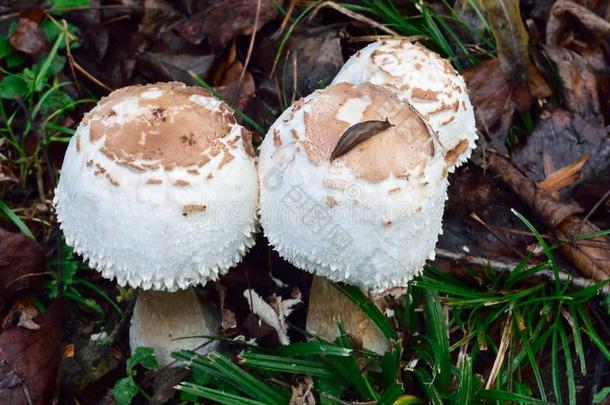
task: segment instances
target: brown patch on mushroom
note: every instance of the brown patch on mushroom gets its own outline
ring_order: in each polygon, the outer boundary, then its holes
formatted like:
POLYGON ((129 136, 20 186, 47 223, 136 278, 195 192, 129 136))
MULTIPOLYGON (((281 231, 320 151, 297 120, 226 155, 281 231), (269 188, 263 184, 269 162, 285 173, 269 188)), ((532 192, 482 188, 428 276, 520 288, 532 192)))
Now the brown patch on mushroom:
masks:
POLYGON ((254 157, 256 153, 255 152, 252 142, 252 133, 244 128, 242 128, 241 131, 241 137, 243 144, 244 149, 249 156, 254 157))
POLYGON ((120 186, 119 182, 115 179, 108 173, 107 172, 105 176, 109 182, 113 185, 118 187, 119 186, 120 186))
POLYGON ((380 120, 389 119, 394 126, 361 143, 344 155, 338 158, 333 162, 342 162, 359 178, 375 182, 381 181, 389 177, 411 172, 419 166, 426 166, 430 154, 434 152, 430 130, 421 117, 412 109, 401 103, 395 95, 378 86, 367 84, 356 86, 345 83, 341 83, 329 87, 323 91, 316 93, 317 97, 313 98, 311 112, 304 114, 305 134, 301 142, 310 161, 317 165, 327 162, 340 137, 352 124, 335 118, 343 99, 369 97, 371 101, 364 111, 361 121, 380 120), (394 115, 387 117, 387 111, 398 111, 394 115))
POLYGON ((189 182, 185 180, 179 179, 174 182, 174 185, 180 187, 184 187, 190 185, 190 182, 189 182))
POLYGON ((90 160, 87 161, 86 164, 87 167, 92 167, 94 163, 94 161, 90 159, 90 160))
POLYGON ((195 175, 196 176, 200 174, 198 170, 192 169, 188 169, 187 172, 188 173, 192 175, 195 175))
POLYGON ((393 188, 388 191, 390 193, 388 194, 393 194, 397 193, 401 191, 401 188, 400 187, 397 187, 393 188))
POLYGON ((196 213, 201 213, 206 211, 207 207, 206 205, 191 204, 187 204, 187 205, 182 206, 182 215, 185 216, 196 213))
POLYGON ((75 140, 75 146, 77 153, 80 153, 81 149, 80 140, 80 135, 76 135, 75 140))
POLYGON ((213 178, 213 174, 211 173, 209 173, 206 177, 206 179, 211 180, 213 178))
POLYGON ((426 114, 429 115, 435 115, 446 111, 450 111, 452 108, 452 106, 451 105, 443 104, 436 109, 426 114))
POLYGON ((441 125, 443 125, 443 126, 448 124, 454 120, 455 119, 455 115, 453 115, 446 120, 442 122, 441 121, 441 125))
POLYGON ((207 151, 214 156, 221 152, 218 141, 229 134, 234 118, 227 107, 221 104, 221 113, 213 111, 190 100, 191 96, 197 95, 207 97, 211 97, 207 91, 198 87, 188 87, 180 83, 158 83, 144 86, 131 86, 115 91, 101 101, 96 108, 96 114, 88 116, 90 127, 90 139, 93 143, 105 136, 104 144, 100 151, 118 164, 135 170, 164 168, 169 170, 177 167, 202 166, 210 159, 204 154, 207 151), (133 97, 138 98, 139 108, 146 108, 148 112, 145 117, 139 117, 123 123, 109 122, 108 117, 116 114, 114 108, 120 102, 133 97), (162 96, 153 99, 141 98, 142 93, 154 89, 162 91, 162 96))
POLYGON ((431 101, 437 100, 440 93, 440 92, 436 91, 423 89, 418 87, 413 87, 412 90, 412 97, 415 99, 420 99, 424 100, 431 101))
POLYGON ((468 147, 469 143, 467 139, 462 139, 455 147, 447 152, 444 157, 445 162, 447 166, 453 166, 457 160, 459 156, 460 156, 465 152, 468 147))
POLYGON ((275 148, 277 148, 281 147, 282 143, 280 135, 280 132, 276 127, 273 132, 273 143, 275 148))
POLYGON ((421 70, 422 66, 423 67, 420 63, 416 63, 414 66, 416 70, 421 70))
POLYGON ((295 129, 291 129, 290 132, 292 136, 295 140, 299 140, 299 136, 297 130, 295 129))
POLYGON ((390 220, 384 220, 383 222, 383 226, 386 227, 388 227, 392 225, 392 221, 390 220))
POLYGON ((337 204, 336 199, 332 196, 327 196, 327 203, 328 207, 332 208, 336 206, 337 204))
POLYGON ((233 160, 234 160, 234 156, 230 153, 227 150, 223 155, 223 157, 218 167, 218 169, 220 169, 226 164, 233 160))
POLYGON ((153 178, 146 180, 146 184, 151 185, 159 185, 163 183, 164 182, 160 179, 151 179, 153 178))

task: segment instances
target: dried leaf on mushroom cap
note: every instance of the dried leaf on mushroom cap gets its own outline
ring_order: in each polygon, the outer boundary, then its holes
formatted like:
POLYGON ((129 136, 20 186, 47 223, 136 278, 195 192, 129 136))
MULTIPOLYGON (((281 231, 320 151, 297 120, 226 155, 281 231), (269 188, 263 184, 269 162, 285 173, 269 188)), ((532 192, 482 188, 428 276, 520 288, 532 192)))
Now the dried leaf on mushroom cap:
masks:
POLYGON ((238 261, 253 241, 258 193, 257 175, 249 132, 237 124, 230 108, 203 89, 175 82, 126 87, 116 91, 103 99, 81 122, 67 150, 55 199, 57 214, 68 243, 106 277, 116 278, 119 284, 148 288, 173 290, 215 279, 238 261))
POLYGON ((297 102, 282 114, 270 129, 261 146, 259 162, 259 176, 261 183, 261 221, 266 235, 279 254, 298 267, 324 276, 336 281, 343 281, 372 290, 378 290, 405 285, 422 267, 425 260, 432 253, 439 231, 446 191, 446 166, 435 136, 424 119, 410 106, 400 101, 394 93, 382 87, 369 84, 354 85, 341 83, 316 92, 297 102), (383 121, 388 119, 393 125, 360 142, 344 154, 331 161, 330 157, 346 130, 367 121, 383 121))
POLYGON ((440 143, 445 149, 447 164, 451 172, 469 157, 477 138, 473 109, 468 96, 468 92, 463 79, 447 61, 421 45, 405 40, 385 40, 372 43, 352 56, 333 80, 333 84, 345 82, 356 84, 367 83, 385 86, 396 93, 400 99, 409 103, 428 120, 432 128, 438 132, 440 143))

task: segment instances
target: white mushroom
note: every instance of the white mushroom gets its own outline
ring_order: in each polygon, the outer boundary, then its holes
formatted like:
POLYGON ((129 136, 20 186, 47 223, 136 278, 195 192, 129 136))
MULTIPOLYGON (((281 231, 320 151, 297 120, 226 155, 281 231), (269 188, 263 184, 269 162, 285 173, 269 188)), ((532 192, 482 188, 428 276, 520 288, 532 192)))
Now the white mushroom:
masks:
MULTIPOLYGON (((101 101, 81 122, 67 149, 54 202, 58 218, 67 242, 106 278, 116 278, 119 284, 146 289, 174 291, 215 279, 237 263, 254 241, 258 187, 256 167, 249 132, 239 125, 228 107, 201 88, 188 87, 180 83, 158 83, 144 86, 131 86, 115 91, 101 101)), ((192 295, 182 294, 163 298, 165 305, 174 306, 175 313, 197 312, 192 295)), ((137 305, 136 315, 151 312, 143 307, 156 300, 143 295, 137 305)), ((202 315, 198 334, 208 334, 212 329, 202 315)), ((141 336, 133 341, 147 345, 155 342, 156 337, 141 336)), ((162 348, 157 344, 157 353, 162 357, 162 348)))
POLYGON ((477 138, 473 108, 470 102, 465 82, 448 61, 423 46, 405 39, 394 39, 374 42, 350 57, 333 81, 333 84, 345 82, 356 84, 367 83, 385 86, 395 92, 401 100, 409 103, 427 119, 433 129, 438 132, 439 140, 445 152, 445 158, 448 162, 450 172, 469 158, 477 138))
POLYGON ((301 269, 372 291, 381 291, 392 287, 403 286, 421 271, 426 260, 434 255, 434 247, 440 231, 447 186, 447 167, 434 133, 418 113, 383 87, 368 84, 356 85, 340 83, 318 91, 299 101, 281 115, 270 129, 261 146, 259 162, 261 185, 261 220, 266 236, 282 257, 301 269), (371 137, 343 155, 331 161, 330 157, 341 136, 349 127, 368 121, 383 121, 387 119, 393 125, 371 137))

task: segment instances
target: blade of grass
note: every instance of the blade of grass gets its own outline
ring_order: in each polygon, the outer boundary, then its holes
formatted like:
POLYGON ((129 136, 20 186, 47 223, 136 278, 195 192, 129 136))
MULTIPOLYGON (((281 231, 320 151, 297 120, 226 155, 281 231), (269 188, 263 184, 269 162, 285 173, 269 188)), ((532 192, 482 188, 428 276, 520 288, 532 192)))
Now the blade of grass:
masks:
POLYGON ((0 199, 0 212, 10 220, 11 220, 16 227, 24 234, 34 240, 36 240, 32 232, 22 220, 2 201, 0 199))
POLYGON ((188 382, 182 382, 175 388, 177 389, 195 396, 217 402, 226 405, 266 405, 267 403, 254 400, 237 395, 226 393, 220 390, 204 387, 188 382))

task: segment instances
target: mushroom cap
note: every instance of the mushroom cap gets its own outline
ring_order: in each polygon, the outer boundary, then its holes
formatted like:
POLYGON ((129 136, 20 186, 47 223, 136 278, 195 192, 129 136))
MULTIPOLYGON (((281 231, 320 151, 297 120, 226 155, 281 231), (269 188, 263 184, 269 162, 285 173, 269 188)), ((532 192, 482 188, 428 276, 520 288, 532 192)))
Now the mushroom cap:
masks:
POLYGON ((431 130, 417 112, 385 88, 369 84, 354 85, 342 83, 315 92, 297 102, 280 116, 270 129, 260 148, 259 173, 261 184, 261 222, 266 236, 281 256, 299 268, 339 281, 343 281, 374 291, 405 285, 421 270, 426 259, 432 255, 440 231, 447 185, 445 162, 431 130), (354 124, 387 118, 394 126, 378 133, 331 162, 329 158, 341 135, 354 124))
POLYGON ((404 40, 387 40, 374 42, 350 57, 332 82, 334 84, 344 82, 356 84, 365 83, 387 86, 395 92, 401 100, 409 103, 428 120, 429 124, 438 134, 440 142, 445 151, 445 158, 449 163, 449 172, 469 158, 477 138, 474 114, 465 82, 448 61, 432 51, 419 44, 404 40))
POLYGON ((68 146, 55 195, 54 203, 59 221, 67 242, 106 278, 116 278, 120 285, 170 291, 215 279, 235 264, 252 244, 257 221, 258 183, 256 165, 249 132, 238 124, 229 108, 203 89, 173 82, 127 87, 113 92, 85 116, 68 146))

